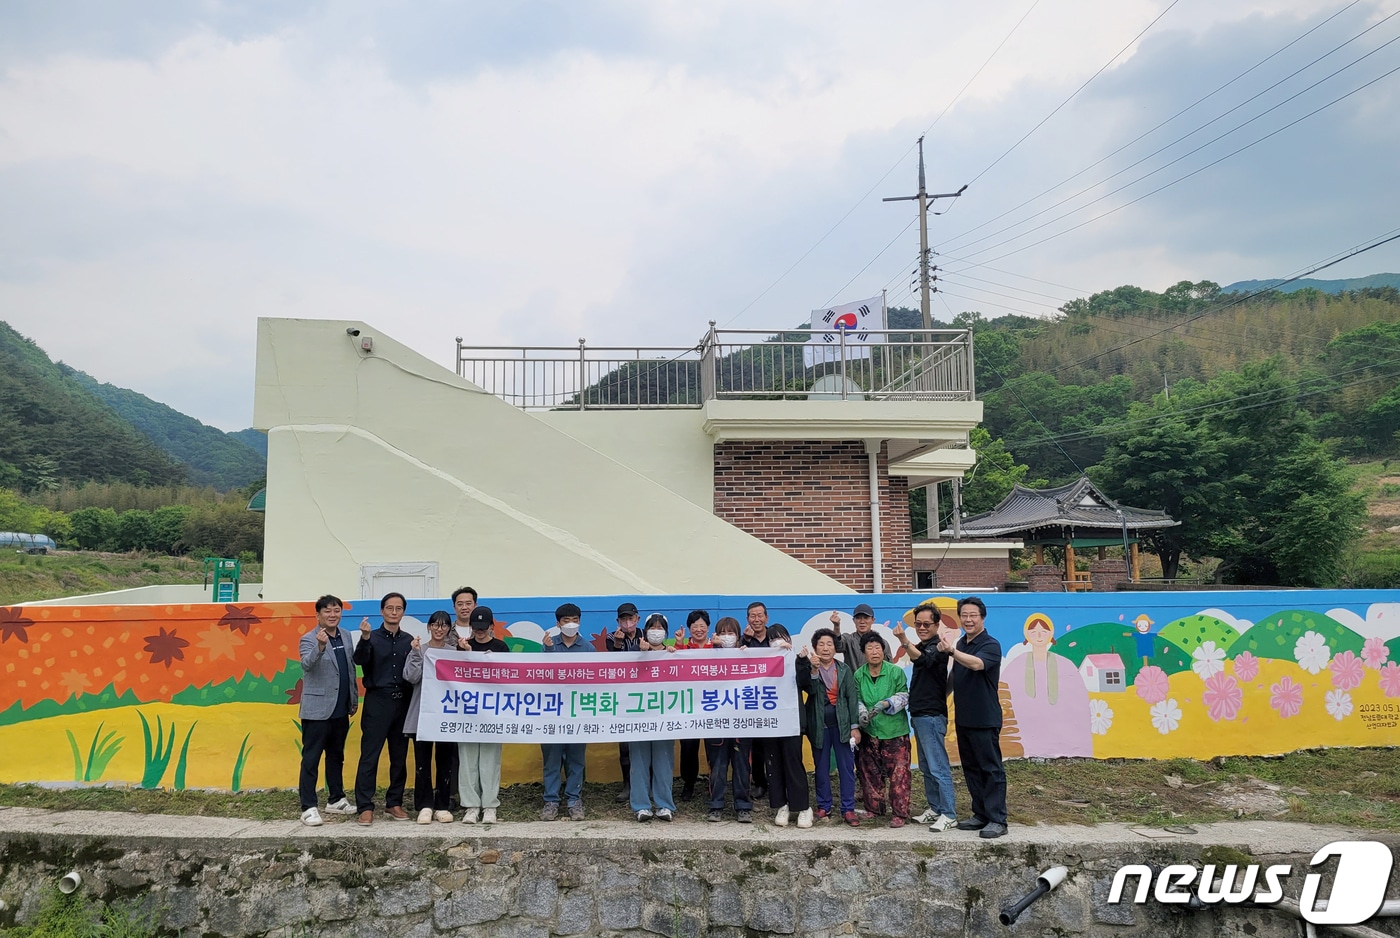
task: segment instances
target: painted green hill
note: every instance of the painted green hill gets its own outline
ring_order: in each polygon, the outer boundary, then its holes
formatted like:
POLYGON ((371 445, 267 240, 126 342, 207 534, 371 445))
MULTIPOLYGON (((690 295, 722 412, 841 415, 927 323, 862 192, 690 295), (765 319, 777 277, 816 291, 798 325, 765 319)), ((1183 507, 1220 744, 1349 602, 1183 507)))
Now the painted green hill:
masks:
POLYGON ((1214 617, 1198 614, 1173 621, 1159 630, 1158 635, 1184 651, 1189 655, 1206 641, 1213 641, 1216 647, 1224 650, 1229 649, 1241 634, 1227 623, 1214 617))
MULTIPOLYGON (((1071 661, 1078 667, 1089 654, 1118 654, 1125 664, 1125 681, 1131 686, 1143 664, 1142 656, 1138 651, 1139 635, 1133 627, 1119 622, 1103 622, 1075 628, 1057 639, 1053 650, 1071 661)), ((1159 667, 1169 674, 1187 670, 1192 666, 1189 654, 1158 635, 1151 635, 1153 643, 1150 663, 1159 667)))
POLYGON ((1351 651, 1359 655, 1364 641, 1362 636, 1323 614, 1300 610, 1283 610, 1262 618, 1231 645, 1228 654, 1232 659, 1247 650, 1257 657, 1295 661, 1295 643, 1308 631, 1316 632, 1325 640, 1333 656, 1342 651, 1351 651))

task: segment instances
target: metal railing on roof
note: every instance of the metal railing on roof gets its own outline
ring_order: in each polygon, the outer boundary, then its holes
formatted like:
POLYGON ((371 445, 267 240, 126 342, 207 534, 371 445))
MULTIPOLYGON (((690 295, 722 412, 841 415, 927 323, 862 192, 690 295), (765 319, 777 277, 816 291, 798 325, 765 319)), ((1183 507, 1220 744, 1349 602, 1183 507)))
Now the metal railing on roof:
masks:
POLYGON ((456 370, 461 377, 523 409, 657 409, 698 408, 711 399, 974 400, 972 338, 969 330, 783 330, 719 330, 712 325, 700 342, 690 347, 589 347, 583 338, 574 346, 539 347, 469 346, 458 336, 456 370))

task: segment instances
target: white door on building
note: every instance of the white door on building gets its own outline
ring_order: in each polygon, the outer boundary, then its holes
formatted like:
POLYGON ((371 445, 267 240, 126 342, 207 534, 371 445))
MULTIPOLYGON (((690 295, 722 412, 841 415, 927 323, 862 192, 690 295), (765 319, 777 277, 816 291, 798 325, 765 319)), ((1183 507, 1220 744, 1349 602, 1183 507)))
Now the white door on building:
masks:
POLYGON ((390 563, 362 564, 360 570, 360 599, 378 599, 388 592, 399 592, 409 599, 439 598, 438 587, 438 562, 400 562, 390 563))

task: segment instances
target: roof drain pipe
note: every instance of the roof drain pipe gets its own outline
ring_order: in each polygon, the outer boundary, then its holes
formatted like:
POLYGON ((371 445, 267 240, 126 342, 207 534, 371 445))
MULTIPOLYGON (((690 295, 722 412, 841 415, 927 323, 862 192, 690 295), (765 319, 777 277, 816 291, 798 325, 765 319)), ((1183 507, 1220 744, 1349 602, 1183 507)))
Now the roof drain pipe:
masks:
POLYGON ((883 556, 881 538, 879 483, 879 454, 882 441, 866 439, 864 443, 868 458, 869 492, 871 523, 873 579, 873 594, 883 594, 883 556))
POLYGON ((1001 910, 998 917, 1001 924, 1008 927, 1015 923, 1019 917, 1029 906, 1063 882, 1067 875, 1067 867, 1057 866, 1048 869, 1039 875, 1036 887, 1016 903, 1001 910))

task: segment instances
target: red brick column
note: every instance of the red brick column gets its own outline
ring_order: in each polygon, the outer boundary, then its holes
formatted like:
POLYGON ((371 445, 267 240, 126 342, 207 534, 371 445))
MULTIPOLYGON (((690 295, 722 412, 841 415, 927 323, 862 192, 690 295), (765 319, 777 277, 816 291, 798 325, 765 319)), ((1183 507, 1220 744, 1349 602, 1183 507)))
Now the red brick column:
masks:
MULTIPOLYGON (((873 589, 869 497, 868 458, 862 441, 721 442, 714 447, 714 514, 851 588, 867 592, 873 589)), ((888 474, 888 447, 883 445, 878 458, 884 590, 891 592, 913 590, 912 550, 907 478, 888 474)))
POLYGON ((1063 591, 1063 575, 1058 566, 1048 564, 1040 564, 1029 567, 1026 578, 1031 592, 1058 592, 1063 591))
POLYGON ((1089 570, 1093 592, 1111 592, 1116 590, 1117 584, 1125 582, 1129 579, 1125 562, 1121 559, 1096 559, 1091 562, 1089 570))

